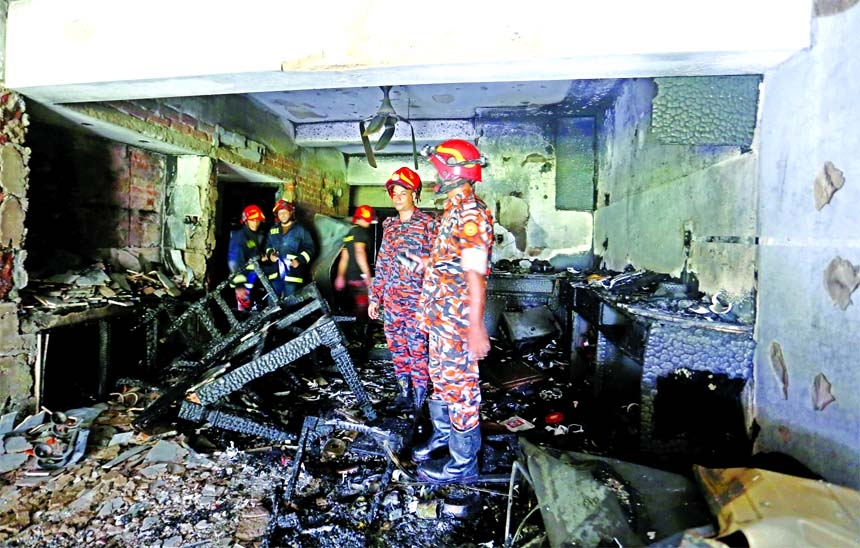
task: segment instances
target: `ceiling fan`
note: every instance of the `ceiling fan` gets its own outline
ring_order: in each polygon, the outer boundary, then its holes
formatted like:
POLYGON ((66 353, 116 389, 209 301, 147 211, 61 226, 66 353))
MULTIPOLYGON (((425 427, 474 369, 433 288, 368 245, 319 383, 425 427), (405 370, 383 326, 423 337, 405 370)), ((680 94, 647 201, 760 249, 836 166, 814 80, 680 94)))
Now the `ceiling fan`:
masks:
POLYGON ((383 150, 389 143, 394 134, 397 122, 403 122, 409 125, 411 132, 414 164, 417 171, 418 167, 418 156, 414 129, 410 121, 406 118, 397 114, 394 109, 389 96, 392 86, 379 86, 383 93, 383 101, 376 114, 368 120, 359 120, 359 128, 362 142, 368 162, 371 167, 377 168, 374 152, 383 150), (378 132, 382 129, 382 134, 373 147, 368 137, 378 132))

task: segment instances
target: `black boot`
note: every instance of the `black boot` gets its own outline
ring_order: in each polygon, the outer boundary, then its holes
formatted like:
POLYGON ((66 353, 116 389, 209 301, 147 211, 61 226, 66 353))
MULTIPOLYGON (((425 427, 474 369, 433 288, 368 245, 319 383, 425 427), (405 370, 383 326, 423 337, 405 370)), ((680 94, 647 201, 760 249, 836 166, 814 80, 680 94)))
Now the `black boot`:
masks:
POLYGON ((423 439, 427 432, 432 426, 429 421, 425 409, 425 397, 427 386, 413 386, 413 427, 410 440, 423 439))
POLYGON ((439 459, 423 463, 418 468, 418 475, 420 479, 434 483, 446 484, 451 483, 469 483, 475 481, 478 476, 478 452, 481 447, 481 437, 480 424, 467 431, 463 432, 452 428, 450 432, 449 447, 450 459, 439 459))
POLYGON ((397 375, 396 380, 399 389, 399 393, 395 398, 392 404, 391 409, 395 411, 402 411, 410 408, 412 404, 412 400, 410 390, 411 376, 407 374, 397 375))
POLYGON ((427 400, 429 409, 430 417, 433 428, 433 434, 424 446, 417 448, 413 450, 412 459, 415 462, 422 462, 430 459, 433 452, 448 445, 451 426, 448 411, 448 406, 444 401, 432 399, 427 400))
POLYGON ((416 418, 422 416, 423 412, 422 412, 425 400, 427 386, 413 386, 413 404, 414 414, 416 418))

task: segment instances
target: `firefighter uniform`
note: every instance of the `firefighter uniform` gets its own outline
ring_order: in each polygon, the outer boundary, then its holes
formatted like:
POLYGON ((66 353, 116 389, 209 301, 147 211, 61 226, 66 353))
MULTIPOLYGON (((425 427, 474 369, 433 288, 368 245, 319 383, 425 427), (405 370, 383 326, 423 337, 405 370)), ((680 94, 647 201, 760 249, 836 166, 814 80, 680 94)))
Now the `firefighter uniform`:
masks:
POLYGON ((231 281, 230 285, 235 288, 237 303, 237 309, 241 311, 250 311, 252 306, 252 292, 257 276, 255 271, 247 265, 251 259, 259 257, 263 250, 265 235, 259 228, 259 223, 264 221, 265 217, 259 207, 251 204, 244 209, 241 219, 242 226, 231 233, 230 241, 228 247, 228 267, 230 271, 231 281), (249 222, 254 225, 253 231, 249 226, 249 222))
POLYGON ((270 276, 273 287, 280 297, 292 295, 309 281, 309 265, 316 252, 314 241, 309 231, 303 226, 295 222, 291 222, 285 231, 280 223, 270 229, 267 242, 267 249, 276 251, 278 255, 277 262, 277 272, 270 276), (296 268, 291 265, 294 259, 300 264, 296 268))
POLYGON ((416 208, 407 221, 402 221, 399 216, 387 217, 383 223, 382 244, 377 258, 370 300, 383 308, 384 330, 394 366, 395 378, 411 378, 412 389, 419 389, 421 394, 425 392, 429 382, 426 333, 418 329, 416 321, 417 302, 421 292, 423 276, 409 261, 403 259, 405 252, 421 257, 429 257, 436 229, 434 216, 416 208))
POLYGON ((439 398, 447 404, 451 425, 459 431, 468 431, 479 424, 481 398, 477 360, 471 358, 467 347, 469 306, 465 269, 480 267, 484 276, 488 275, 493 237, 493 221, 491 212, 484 202, 474 194, 471 186, 466 186, 462 192, 447 201, 441 218, 418 306, 418 325, 429 334, 429 371, 433 385, 434 398, 439 398), (471 264, 464 264, 464 256, 471 264))

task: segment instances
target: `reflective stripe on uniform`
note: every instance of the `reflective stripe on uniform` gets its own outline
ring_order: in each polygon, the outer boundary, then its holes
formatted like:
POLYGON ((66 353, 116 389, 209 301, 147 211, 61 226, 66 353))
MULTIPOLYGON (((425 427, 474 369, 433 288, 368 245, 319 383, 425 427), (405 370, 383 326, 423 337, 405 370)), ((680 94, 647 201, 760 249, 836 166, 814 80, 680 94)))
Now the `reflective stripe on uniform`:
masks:
POLYGON ((283 278, 285 282, 302 283, 303 279, 299 277, 286 276, 283 278))

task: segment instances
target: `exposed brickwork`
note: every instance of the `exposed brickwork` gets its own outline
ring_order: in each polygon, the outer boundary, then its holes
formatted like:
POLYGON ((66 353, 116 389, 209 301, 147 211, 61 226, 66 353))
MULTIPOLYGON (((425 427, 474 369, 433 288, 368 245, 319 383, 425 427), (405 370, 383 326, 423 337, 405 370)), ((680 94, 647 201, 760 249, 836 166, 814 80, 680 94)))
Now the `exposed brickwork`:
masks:
POLYGON ((14 259, 15 255, 12 249, 0 251, 0 300, 4 300, 14 287, 14 278, 13 273, 14 259))
POLYGON ((24 146, 28 121, 23 99, 16 93, 0 88, 0 176, 0 249, 0 275, 2 279, 0 291, 0 407, 10 398, 12 409, 27 408, 33 380, 31 372, 35 359, 35 338, 20 334, 17 313, 17 284, 26 284, 26 276, 15 277, 14 272, 24 273, 23 261, 26 255, 22 248, 26 237, 25 220, 27 205, 28 166, 30 151, 24 146))
POLYGON ((269 149, 249 138, 199 119, 188 113, 178 111, 175 107, 152 100, 135 101, 115 101, 79 108, 83 113, 121 126, 155 135, 160 139, 197 151, 202 154, 284 180, 285 184, 296 182, 295 200, 305 211, 333 216, 345 216, 348 212, 348 201, 337 197, 349 195, 344 174, 339 177, 324 173, 310 162, 301 160, 301 154, 288 155, 269 149), (141 126, 142 121, 150 127, 141 126))
POLYGON ((161 208, 165 184, 164 173, 164 158, 160 155, 156 155, 140 149, 130 149, 130 155, 128 169, 130 198, 129 209, 144 212, 158 212, 161 208))

